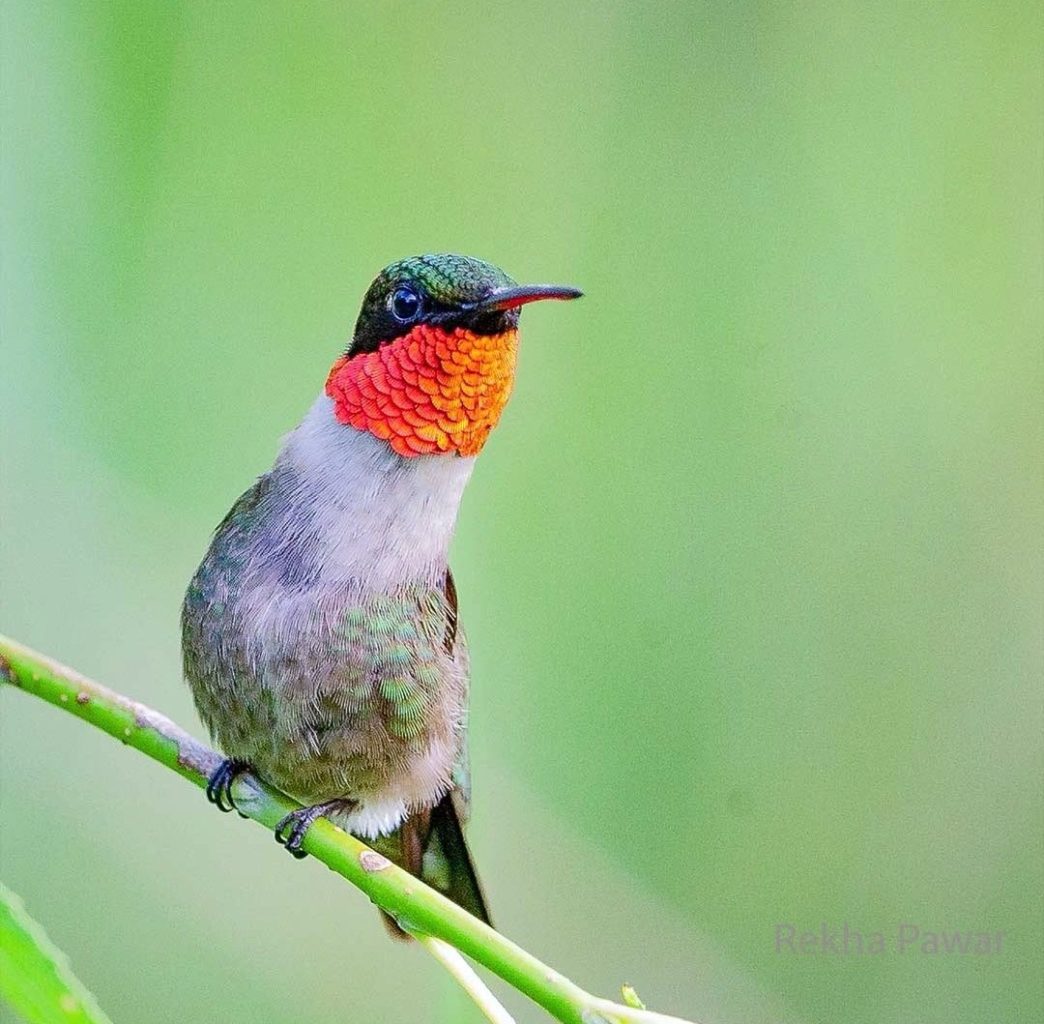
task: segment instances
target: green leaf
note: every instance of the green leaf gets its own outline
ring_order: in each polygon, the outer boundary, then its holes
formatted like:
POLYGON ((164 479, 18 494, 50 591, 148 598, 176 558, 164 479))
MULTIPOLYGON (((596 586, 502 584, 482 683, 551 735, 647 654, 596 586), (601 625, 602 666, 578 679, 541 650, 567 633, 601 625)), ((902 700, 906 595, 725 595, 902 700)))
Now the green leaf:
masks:
POLYGON ((97 1006, 92 995, 74 975, 65 956, 48 938, 39 924, 31 918, 18 896, 0 883, 0 996, 31 1024, 111 1024, 108 1017, 97 1006))

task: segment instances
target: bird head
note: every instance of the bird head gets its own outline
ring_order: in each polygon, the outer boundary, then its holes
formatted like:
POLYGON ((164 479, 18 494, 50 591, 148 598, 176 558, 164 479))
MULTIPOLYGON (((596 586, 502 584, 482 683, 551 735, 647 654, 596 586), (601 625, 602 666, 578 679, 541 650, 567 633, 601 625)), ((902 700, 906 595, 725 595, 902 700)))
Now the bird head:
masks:
POLYGON ((574 299, 582 293, 573 287, 517 284, 499 268, 476 259, 450 253, 410 257, 387 266, 373 282, 364 298, 350 347, 329 372, 326 389, 339 422, 383 439, 404 458, 441 453, 476 456, 499 419, 513 386, 517 356, 519 315, 522 305, 544 299, 574 299))

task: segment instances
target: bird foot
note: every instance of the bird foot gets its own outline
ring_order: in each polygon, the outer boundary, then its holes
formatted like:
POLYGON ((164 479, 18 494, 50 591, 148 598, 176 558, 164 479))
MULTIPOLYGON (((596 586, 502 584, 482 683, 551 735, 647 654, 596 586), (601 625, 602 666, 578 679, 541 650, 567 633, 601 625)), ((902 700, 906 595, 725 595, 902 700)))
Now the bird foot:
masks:
POLYGON ((317 818, 331 814, 350 810, 356 805, 354 800, 338 799, 295 810, 286 815, 276 826, 274 836, 277 843, 284 846, 295 858, 302 859, 308 855, 300 848, 308 830, 317 818))
POLYGON ((213 804, 221 811, 226 813, 236 809, 232 796, 231 789, 233 783, 239 774, 251 769, 247 762, 233 758, 226 758, 219 766, 210 777, 205 790, 208 801, 213 804))

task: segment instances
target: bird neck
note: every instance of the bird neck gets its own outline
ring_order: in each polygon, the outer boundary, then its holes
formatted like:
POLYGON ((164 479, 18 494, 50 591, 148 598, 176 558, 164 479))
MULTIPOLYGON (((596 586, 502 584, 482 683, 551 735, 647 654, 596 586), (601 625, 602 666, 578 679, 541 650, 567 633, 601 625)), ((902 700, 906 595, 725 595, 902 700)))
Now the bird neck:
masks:
POLYGON ((284 471, 295 489, 294 504, 300 506, 304 521, 296 527, 308 533, 324 578, 345 579, 381 590, 415 583, 438 584, 444 579, 449 546, 453 535, 462 493, 474 467, 474 458, 448 454, 402 457, 374 434, 344 426, 334 414, 334 399, 321 395, 296 430, 288 436, 275 469, 284 471))

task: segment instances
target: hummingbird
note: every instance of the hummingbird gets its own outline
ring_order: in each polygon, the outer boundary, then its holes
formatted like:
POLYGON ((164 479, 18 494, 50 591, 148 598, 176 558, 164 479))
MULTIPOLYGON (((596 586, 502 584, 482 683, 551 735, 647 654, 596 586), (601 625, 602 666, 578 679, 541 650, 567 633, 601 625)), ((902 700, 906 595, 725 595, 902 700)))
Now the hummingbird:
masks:
MULTIPOLYGON (((428 254, 396 261, 382 270, 366 292, 348 349, 333 363, 322 393, 282 444, 273 466, 239 498, 217 528, 185 595, 181 614, 183 666, 199 715, 226 758, 209 780, 206 796, 222 811, 233 811, 232 783, 248 769, 304 805, 279 822, 274 837, 297 857, 308 828, 321 815, 363 840, 482 920, 491 920, 464 836, 470 800, 467 734, 469 655, 447 557, 465 484, 510 395, 515 377, 520 307, 538 300, 579 298, 581 291, 565 286, 518 284, 494 264, 455 254, 428 254)), ((393 936, 409 937, 392 918, 381 911, 393 936)))

